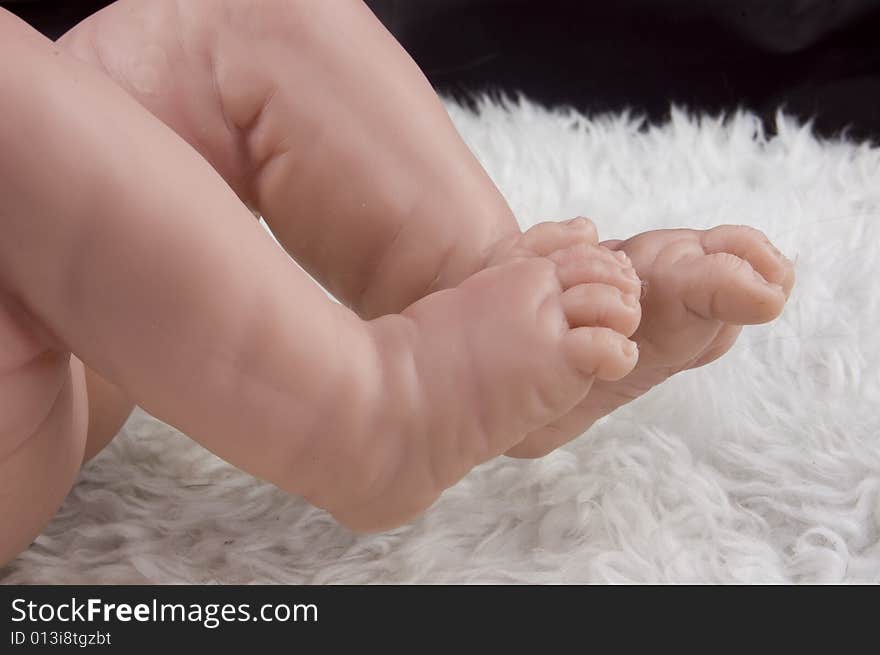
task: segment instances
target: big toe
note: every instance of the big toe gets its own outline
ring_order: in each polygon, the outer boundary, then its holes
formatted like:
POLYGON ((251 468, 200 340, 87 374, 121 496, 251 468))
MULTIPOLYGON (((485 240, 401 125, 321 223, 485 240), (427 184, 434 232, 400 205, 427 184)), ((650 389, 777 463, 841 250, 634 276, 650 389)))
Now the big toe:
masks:
POLYGON ((793 275, 790 281, 782 265, 769 278, 757 270, 750 260, 732 252, 724 251, 707 254, 685 242, 670 245, 661 256, 670 258, 664 266, 674 278, 672 287, 686 309, 703 318, 738 325, 759 324, 768 322, 776 318, 782 311, 793 282, 793 275))
POLYGON ((537 224, 525 232, 521 237, 520 245, 534 255, 547 256, 558 250, 567 248, 579 243, 594 245, 598 244, 598 232, 592 221, 584 217, 577 217, 568 221, 562 222, 550 221, 537 224))
POLYGON ((745 261, 768 283, 780 286, 787 299, 794 285, 795 279, 794 264, 779 251, 762 231, 748 226, 736 225, 721 225, 701 233, 700 241, 706 254, 717 254, 728 253, 736 256, 745 261))

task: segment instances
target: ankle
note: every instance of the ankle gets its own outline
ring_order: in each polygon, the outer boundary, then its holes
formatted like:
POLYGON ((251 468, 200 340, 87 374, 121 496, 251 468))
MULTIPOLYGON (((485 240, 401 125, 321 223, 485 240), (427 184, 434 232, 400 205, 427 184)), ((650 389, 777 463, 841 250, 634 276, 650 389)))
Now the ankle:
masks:
POLYGON ((496 257, 500 244, 511 242, 521 233, 510 209, 500 196, 487 199, 475 212, 473 200, 469 202, 468 210, 460 211, 448 202, 432 204, 425 203, 436 217, 428 222, 433 228, 430 234, 424 234, 424 226, 415 240, 407 241, 406 235, 401 234, 380 259, 354 308, 363 317, 369 319, 401 311, 419 299, 434 292, 457 286, 468 277, 490 264, 496 257))
POLYGON ((422 379, 416 365, 417 327, 414 321, 398 313, 362 322, 356 347, 346 355, 350 363, 348 379, 334 389, 333 408, 327 406, 309 438, 311 446, 298 454, 298 460, 310 463, 306 470, 299 472, 298 487, 288 489, 302 494, 309 502, 330 511, 339 522, 358 532, 370 532, 389 527, 370 518, 371 511, 361 512, 358 508, 369 508, 394 485, 406 466, 412 466, 407 446, 420 427, 418 421, 423 420, 422 379), (323 462, 325 466, 314 467, 313 462, 323 462))

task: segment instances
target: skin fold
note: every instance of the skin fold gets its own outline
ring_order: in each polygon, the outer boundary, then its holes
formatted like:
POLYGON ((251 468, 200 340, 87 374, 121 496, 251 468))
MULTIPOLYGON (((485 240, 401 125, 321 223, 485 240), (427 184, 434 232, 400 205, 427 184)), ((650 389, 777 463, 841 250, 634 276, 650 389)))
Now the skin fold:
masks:
POLYGON ((122 0, 86 20, 55 45, 0 9, 0 114, 0 225, 0 500, 1 541, 0 562, 15 556, 42 529, 68 491, 83 460, 108 443, 136 402, 228 461, 322 507, 354 530, 391 528, 417 515, 474 466, 503 453, 537 457, 579 435, 599 418, 680 370, 705 364, 729 349, 742 325, 769 321, 780 313, 794 280, 791 264, 759 233, 744 227, 649 232, 624 242, 599 244, 595 226, 586 219, 540 224, 522 234, 503 198, 459 137, 422 73, 360 1, 255 0, 122 0), (250 210, 262 214, 289 255, 343 302, 335 305, 264 233, 250 210))

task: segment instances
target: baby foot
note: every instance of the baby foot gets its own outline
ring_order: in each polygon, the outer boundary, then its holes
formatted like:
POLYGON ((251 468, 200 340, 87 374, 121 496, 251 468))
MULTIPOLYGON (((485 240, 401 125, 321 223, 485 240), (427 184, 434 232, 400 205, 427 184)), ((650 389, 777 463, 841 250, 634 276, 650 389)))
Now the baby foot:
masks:
POLYGON ((334 483, 322 485, 323 493, 306 495, 310 501, 330 510, 341 522, 355 529, 375 530, 398 524, 422 511, 475 466, 508 450, 531 432, 557 420, 581 402, 595 380, 615 381, 630 373, 637 360, 636 346, 627 338, 636 329, 640 317, 638 281, 623 274, 617 255, 597 245, 579 244, 575 253, 564 250, 535 257, 527 247, 511 252, 505 262, 480 271, 455 288, 434 293, 413 304, 401 314, 382 317, 369 323, 375 346, 374 370, 381 371, 369 389, 379 401, 359 436, 347 439, 348 453, 334 483), (571 263, 584 247, 590 248, 590 266, 573 267, 571 263))
POLYGON ((794 284, 794 267, 760 231, 744 226, 721 226, 708 230, 660 230, 643 233, 623 242, 608 242, 603 245, 628 255, 644 285, 641 324, 632 337, 639 347, 639 362, 630 374, 618 381, 597 381, 589 394, 571 412, 525 439, 508 453, 513 456, 536 457, 547 453, 582 433, 596 420, 639 396, 676 373, 704 365, 718 358, 731 348, 743 325, 769 322, 780 314, 794 284))
MULTIPOLYGON (((593 221, 580 216, 564 222, 552 221, 539 223, 522 233, 517 233, 504 238, 494 245, 485 265, 490 266, 525 257, 534 257, 547 256, 579 245, 598 246, 598 233, 593 221)), ((614 255, 625 268, 629 262, 624 252, 614 255)), ((633 270, 631 274, 623 276, 626 284, 638 279, 633 270)), ((606 261, 606 256, 598 261, 606 261)))

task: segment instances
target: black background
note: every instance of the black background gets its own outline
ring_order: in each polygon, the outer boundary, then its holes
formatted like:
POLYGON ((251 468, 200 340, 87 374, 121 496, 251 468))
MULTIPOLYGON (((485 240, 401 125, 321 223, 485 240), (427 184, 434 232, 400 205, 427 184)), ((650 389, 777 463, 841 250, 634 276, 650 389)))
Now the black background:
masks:
MULTIPOLYGON (((613 2, 582 0, 372 0, 367 2, 417 61, 439 91, 466 99, 479 92, 522 93, 547 105, 568 104, 590 113, 631 108, 657 121, 666 117, 671 102, 714 113, 744 107, 761 113, 772 132, 772 118, 780 105, 804 119, 815 118, 817 131, 824 135, 847 134, 880 142, 880 0, 620 0, 613 2)), ((1 3, 53 39, 107 2, 100 0, 14 0, 1 3)))

